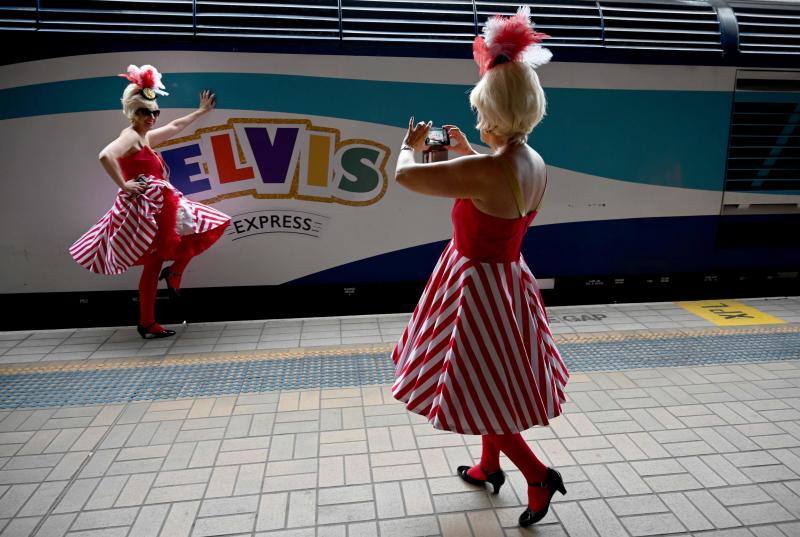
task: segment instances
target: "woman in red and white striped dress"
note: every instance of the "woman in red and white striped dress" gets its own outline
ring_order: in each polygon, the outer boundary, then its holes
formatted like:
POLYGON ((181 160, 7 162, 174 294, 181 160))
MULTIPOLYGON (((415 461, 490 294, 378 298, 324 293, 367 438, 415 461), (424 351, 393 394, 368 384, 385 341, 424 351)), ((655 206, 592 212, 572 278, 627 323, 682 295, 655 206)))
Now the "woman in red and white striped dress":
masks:
POLYGON ((482 435, 482 455, 479 465, 458 467, 457 473, 465 480, 476 485, 492 484, 496 494, 506 479, 499 462, 499 453, 504 452, 528 480, 528 506, 518 521, 526 527, 546 516, 554 491, 566 492, 560 473, 540 462, 519 433, 561 414, 568 372, 555 346, 538 286, 520 252, 522 239, 537 212, 546 187, 546 167, 541 157, 525 143, 528 134, 545 114, 545 96, 533 67, 546 63, 552 55, 538 45, 544 35, 531 30, 528 10, 522 9, 512 18, 493 17, 473 47, 483 77, 471 92, 470 101, 477 114, 481 139, 494 150, 490 155, 477 154, 457 127, 447 125, 453 151, 463 155, 449 162, 416 165, 413 152, 423 150, 430 123, 410 124, 398 159, 396 179, 399 184, 423 194, 456 198, 452 213, 454 236, 440 258, 409 323, 392 354, 397 372, 392 394, 412 412, 425 416, 435 428, 466 434, 482 435))
POLYGON ((114 205, 94 226, 70 247, 70 253, 80 265, 98 274, 121 274, 135 264, 144 266, 139 285, 140 318, 137 328, 143 339, 170 337, 176 332, 164 328, 156 322, 154 308, 159 279, 164 279, 172 295, 178 295, 182 274, 191 259, 219 239, 231 218, 214 208, 187 199, 169 183, 167 165, 152 148, 175 136, 201 116, 213 109, 216 97, 209 91, 201 92, 199 109, 160 128, 153 128, 160 114, 156 94, 166 95, 160 74, 154 67, 146 65, 141 68, 131 65, 123 76, 130 81, 122 96, 123 111, 131 125, 123 130, 120 136, 103 149, 99 156, 101 164, 119 188, 114 205), (163 261, 173 259, 172 264, 162 270, 163 261))

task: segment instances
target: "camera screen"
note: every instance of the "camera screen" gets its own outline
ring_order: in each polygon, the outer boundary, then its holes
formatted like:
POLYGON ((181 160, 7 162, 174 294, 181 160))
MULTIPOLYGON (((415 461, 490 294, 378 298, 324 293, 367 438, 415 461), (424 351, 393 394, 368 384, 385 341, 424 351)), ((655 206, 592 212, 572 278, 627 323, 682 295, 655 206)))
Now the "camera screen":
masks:
POLYGON ((431 143, 442 143, 447 140, 447 136, 444 129, 437 128, 433 128, 429 130, 428 137, 431 143))

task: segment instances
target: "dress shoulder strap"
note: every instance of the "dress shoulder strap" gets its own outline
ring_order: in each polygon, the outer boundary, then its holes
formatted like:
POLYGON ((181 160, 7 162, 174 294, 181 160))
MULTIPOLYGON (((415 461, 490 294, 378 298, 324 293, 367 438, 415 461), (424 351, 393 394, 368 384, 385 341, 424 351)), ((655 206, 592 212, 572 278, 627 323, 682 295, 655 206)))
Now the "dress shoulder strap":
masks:
POLYGON ((537 204, 536 209, 535 207, 534 212, 538 212, 539 209, 543 201, 546 192, 548 181, 548 177, 546 169, 545 170, 545 185, 538 203, 537 204))
POLYGON ((521 218, 522 217, 526 216, 527 212, 522 193, 519 185, 519 181, 516 173, 505 155, 500 155, 499 159, 506 171, 504 175, 507 179, 516 203, 521 218))

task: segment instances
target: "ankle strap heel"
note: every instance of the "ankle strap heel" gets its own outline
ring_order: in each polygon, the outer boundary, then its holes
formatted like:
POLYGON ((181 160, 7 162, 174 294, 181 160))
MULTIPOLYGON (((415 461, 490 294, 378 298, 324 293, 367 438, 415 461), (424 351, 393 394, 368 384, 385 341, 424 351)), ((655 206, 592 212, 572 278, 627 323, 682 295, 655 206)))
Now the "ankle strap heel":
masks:
POLYGON ((549 489, 550 494, 546 504, 542 509, 535 511, 528 508, 519 516, 519 525, 523 527, 527 527, 537 522, 546 516, 553 496, 556 491, 561 492, 562 496, 566 494, 566 489, 564 485, 562 476, 558 471, 551 468, 547 468, 547 473, 543 482, 528 482, 528 487, 540 487, 549 489))
POLYGON ((468 472, 471 467, 467 466, 459 466, 457 469, 457 473, 461 479, 471 484, 483 486, 487 483, 491 484, 493 488, 492 495, 497 495, 506 480, 505 473, 500 469, 492 473, 488 474, 484 471, 487 477, 486 480, 477 479, 469 475, 468 472))

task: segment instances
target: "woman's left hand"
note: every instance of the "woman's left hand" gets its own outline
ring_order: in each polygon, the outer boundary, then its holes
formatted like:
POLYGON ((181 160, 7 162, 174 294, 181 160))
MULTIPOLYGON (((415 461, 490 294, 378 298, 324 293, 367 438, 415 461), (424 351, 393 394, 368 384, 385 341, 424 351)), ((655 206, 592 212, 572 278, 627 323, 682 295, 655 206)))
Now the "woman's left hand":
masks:
POLYGON ((204 112, 208 112, 214 108, 216 103, 216 99, 215 94, 210 91, 212 90, 203 90, 200 95, 200 100, 199 109, 204 112))
POLYGON ((430 121, 428 123, 420 122, 415 125, 414 122, 414 117, 412 116, 409 121, 408 130, 403 140, 403 144, 411 147, 416 151, 423 151, 427 149, 427 145, 425 143, 429 130, 432 125, 430 121))

